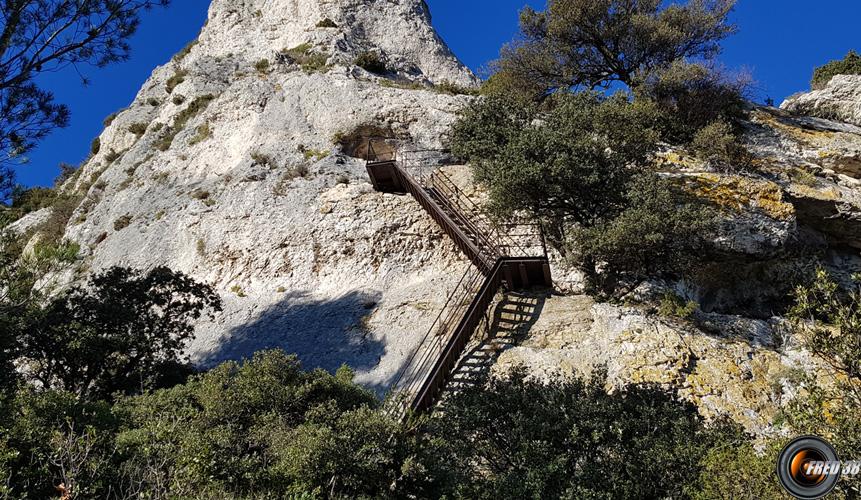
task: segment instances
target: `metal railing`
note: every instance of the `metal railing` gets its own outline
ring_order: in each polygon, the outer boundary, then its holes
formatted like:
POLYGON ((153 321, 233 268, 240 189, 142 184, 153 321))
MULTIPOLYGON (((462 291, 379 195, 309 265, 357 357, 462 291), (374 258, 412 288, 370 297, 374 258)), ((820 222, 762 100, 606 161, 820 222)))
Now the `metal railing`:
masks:
POLYGON ((446 150, 408 150, 396 146, 396 140, 385 138, 371 138, 368 142, 366 159, 369 165, 386 163, 385 169, 397 178, 397 184, 412 195, 470 259, 474 265, 468 268, 449 295, 441 311, 395 377, 391 390, 404 395, 407 399, 394 399, 392 411, 402 416, 408 410, 421 411, 429 409, 444 386, 466 344, 480 324, 495 294, 504 281, 510 285, 530 282, 526 265, 544 264, 543 280, 549 283, 550 275, 546 260, 546 247, 540 224, 517 221, 499 223, 489 216, 451 179, 438 169, 452 162, 446 150), (387 146, 374 148, 374 143, 383 140, 387 146))
MULTIPOLYGON (((455 332, 458 325, 486 278, 475 266, 469 266, 454 288, 449 294, 445 303, 436 318, 397 374, 391 386, 393 392, 404 394, 410 396, 409 404, 425 383, 429 374, 455 332)), ((399 403, 395 410, 402 412, 406 409, 399 403)))

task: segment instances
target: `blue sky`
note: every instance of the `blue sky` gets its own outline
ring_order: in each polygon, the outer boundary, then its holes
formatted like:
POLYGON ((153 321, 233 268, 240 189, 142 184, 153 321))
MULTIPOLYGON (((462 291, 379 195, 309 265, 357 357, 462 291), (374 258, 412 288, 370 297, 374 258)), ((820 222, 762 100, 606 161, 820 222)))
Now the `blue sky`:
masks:
MULTIPOLYGON (((70 70, 47 75, 40 79, 41 84, 55 93, 57 100, 70 106, 72 113, 71 125, 50 135, 29 157, 31 162, 18 168, 18 181, 25 185, 50 185, 59 170, 57 166, 60 162, 78 164, 86 157, 91 139, 101 133, 103 117, 129 104, 154 67, 166 62, 189 41, 195 37, 206 18, 209 0, 175 0, 169 10, 158 9, 145 13, 140 30, 132 40, 133 53, 130 61, 103 69, 83 68, 92 83, 85 88, 75 72, 70 70)), ((850 48, 861 50, 858 22, 861 17, 861 2, 842 0, 819 0, 814 6, 807 0, 740 0, 733 16, 741 31, 724 43, 723 64, 729 68, 747 68, 757 82, 757 99, 772 97, 777 103, 790 94, 807 89, 813 68, 829 60, 842 57, 850 48)), ((527 3, 537 9, 543 8, 545 0, 427 0, 432 12, 434 26, 456 54, 471 68, 477 71, 497 56, 500 46, 517 34, 518 11, 527 3)))

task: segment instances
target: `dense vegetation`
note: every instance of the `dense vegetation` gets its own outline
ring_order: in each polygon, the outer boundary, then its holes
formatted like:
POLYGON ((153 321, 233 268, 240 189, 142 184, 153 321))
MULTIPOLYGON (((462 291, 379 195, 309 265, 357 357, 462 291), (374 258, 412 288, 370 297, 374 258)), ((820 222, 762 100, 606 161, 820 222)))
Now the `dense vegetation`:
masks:
MULTIPOLYGON (((16 498, 397 498, 783 498, 772 468, 781 440, 767 442, 759 450, 738 427, 726 422, 704 422, 694 407, 666 388, 635 384, 609 391, 603 372, 589 378, 539 382, 516 370, 509 378, 488 380, 452 395, 434 415, 395 420, 374 395, 355 384, 348 366, 333 373, 303 370, 296 357, 280 351, 259 352, 250 359, 196 372, 182 354, 201 317, 221 308, 214 289, 164 267, 145 271, 114 267, 64 291, 52 287, 51 273, 68 270, 80 250, 61 235, 75 202, 52 189, 18 190, 0 217, 16 217, 51 205, 59 216, 25 252, 25 238, 0 231, 0 496, 16 498)), ((488 188, 492 213, 501 218, 527 213, 541 220, 556 248, 584 270, 595 293, 620 296, 647 278, 681 278, 705 252, 715 215, 651 166, 662 141, 684 146, 716 170, 744 169, 749 158, 737 139, 739 118, 744 115, 744 81, 716 72, 709 62, 734 28, 727 21, 733 0, 666 5, 660 1, 550 0, 546 12, 523 11, 521 41, 504 49, 496 72, 451 132, 453 152, 473 164, 476 179, 488 188)), ((791 433, 811 432, 829 437, 843 457, 861 457, 861 289, 847 289, 821 270, 814 281, 795 289, 790 332, 840 375, 828 381, 799 375, 799 393, 783 411, 781 421, 791 433)), ((677 318, 689 317, 697 306, 669 294, 661 307, 677 318)), ((355 63, 373 72, 386 72, 381 59, 365 53, 355 63)), ((304 66, 320 59, 302 46, 287 52, 304 66)), ((820 80, 855 63, 845 63, 816 72, 820 80)), ((856 484, 844 481, 841 492, 850 498, 856 484)), ((190 113, 207 104, 193 102, 190 113)))
POLYGON ((450 138, 453 153, 472 164, 476 180, 488 188, 492 212, 501 219, 524 213, 539 219, 554 246, 586 274, 592 291, 604 295, 622 294, 649 277, 685 278, 690 264, 707 250, 704 244, 714 223, 714 212, 689 196, 671 178, 657 174, 652 166, 661 141, 685 147, 717 171, 736 171, 748 168, 748 154, 737 138, 744 113, 745 79, 731 78, 714 69, 709 61, 720 51, 719 42, 736 29, 726 19, 734 4, 732 0, 665 5, 657 1, 639 2, 568 0, 551 0, 543 13, 526 8, 521 14, 521 39, 503 50, 495 73, 484 87, 484 98, 474 102, 455 125, 450 138), (614 94, 593 91, 621 87, 614 94))
POLYGON ((811 84, 812 89, 820 89, 825 87, 835 75, 857 75, 861 74, 861 57, 853 49, 841 60, 835 60, 815 69, 811 84))

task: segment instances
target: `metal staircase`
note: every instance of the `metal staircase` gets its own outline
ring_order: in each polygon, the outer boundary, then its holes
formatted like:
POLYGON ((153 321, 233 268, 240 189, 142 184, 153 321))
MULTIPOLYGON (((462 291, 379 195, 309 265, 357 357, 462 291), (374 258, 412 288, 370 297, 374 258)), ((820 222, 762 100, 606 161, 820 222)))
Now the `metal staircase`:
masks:
POLYGON ((393 391, 401 395, 393 410, 403 415, 405 410, 419 412, 431 409, 454 371, 467 343, 484 319, 488 309, 501 286, 510 291, 536 286, 553 286, 543 236, 537 224, 524 222, 498 224, 487 217, 476 203, 430 161, 439 151, 422 150, 400 151, 388 141, 384 150, 388 152, 383 158, 376 154, 373 139, 368 142, 366 164, 369 176, 376 190, 383 192, 411 194, 472 263, 449 296, 441 312, 398 374, 392 386, 393 391))

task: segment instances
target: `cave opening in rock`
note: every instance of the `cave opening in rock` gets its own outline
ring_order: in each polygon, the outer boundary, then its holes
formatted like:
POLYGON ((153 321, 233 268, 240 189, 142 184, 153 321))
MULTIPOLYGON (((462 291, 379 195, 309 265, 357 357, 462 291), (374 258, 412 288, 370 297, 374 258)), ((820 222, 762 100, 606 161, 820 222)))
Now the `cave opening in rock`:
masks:
POLYGON ((339 134, 335 142, 340 146, 343 153, 352 157, 367 160, 371 156, 378 158, 393 159, 396 151, 396 143, 404 142, 405 138, 396 136, 390 127, 366 124, 359 126, 347 133, 339 134), (374 146, 368 148, 372 141, 374 146))

